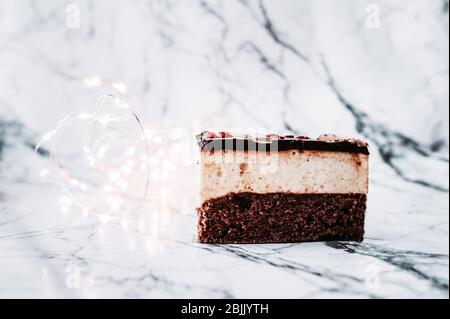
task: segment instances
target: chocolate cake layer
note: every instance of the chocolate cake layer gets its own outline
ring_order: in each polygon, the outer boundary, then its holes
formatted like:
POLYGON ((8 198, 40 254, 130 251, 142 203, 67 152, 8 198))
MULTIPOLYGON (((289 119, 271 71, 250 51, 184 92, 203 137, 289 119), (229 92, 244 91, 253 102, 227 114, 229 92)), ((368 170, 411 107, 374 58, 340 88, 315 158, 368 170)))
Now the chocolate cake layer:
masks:
POLYGON ((337 139, 332 135, 324 135, 316 139, 312 139, 302 136, 297 137, 289 135, 282 136, 276 135, 268 135, 263 138, 241 137, 223 136, 225 137, 213 137, 209 136, 210 132, 204 132, 196 137, 200 148, 203 152, 211 152, 223 150, 240 151, 274 152, 290 150, 310 150, 325 151, 340 152, 359 153, 368 155, 369 153, 367 144, 355 139, 337 139))
POLYGON ((364 218, 366 206, 366 194, 314 194, 270 193, 263 194, 251 193, 232 193, 225 196, 205 201, 198 210, 198 240, 203 243, 219 243, 223 244, 240 243, 270 243, 343 240, 362 241, 364 233, 364 218))

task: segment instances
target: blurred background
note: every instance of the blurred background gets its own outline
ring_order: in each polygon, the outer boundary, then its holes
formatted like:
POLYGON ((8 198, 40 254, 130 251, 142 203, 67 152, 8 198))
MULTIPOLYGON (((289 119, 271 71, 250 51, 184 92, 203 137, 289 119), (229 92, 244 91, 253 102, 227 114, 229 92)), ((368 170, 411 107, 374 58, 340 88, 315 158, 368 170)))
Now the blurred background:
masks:
POLYGON ((276 130, 314 136, 324 133, 359 136, 369 141, 373 153, 381 156, 390 171, 404 179, 445 189, 448 182, 432 180, 448 170, 449 95, 448 90, 448 0, 361 1, 353 0, 339 2, 326 0, 312 1, 283 0, 279 1, 250 0, 222 1, 190 0, 131 1, 24 1, 0 0, 0 144, 3 149, 22 143, 35 144, 40 135, 53 128, 60 119, 71 112, 91 112, 100 94, 116 92, 108 83, 129 95, 133 109, 147 127, 170 130, 176 127, 186 128, 190 136, 204 128, 276 130))
POLYGON ((378 297, 448 297, 449 84, 449 0, 140 0, 130 1, 108 0, 0 0, 0 259, 0 296, 136 297, 240 297, 349 296, 378 297), (258 133, 277 132, 312 136, 327 133, 358 137, 370 142, 370 187, 365 242, 341 253, 347 257, 337 258, 337 247, 324 245, 286 246, 287 254, 271 248, 240 248, 236 254, 231 248, 207 248, 195 246, 195 208, 197 204, 197 151, 194 135, 204 130, 258 133), (112 126, 129 135, 94 135, 93 142, 109 137, 106 147, 115 147, 111 156, 102 143, 86 145, 92 113, 112 115, 112 126), (89 284, 80 291, 66 290, 64 279, 67 264, 79 267, 89 284), (367 289, 365 267, 369 261, 386 272, 380 290, 367 289), (135 217, 123 218, 113 212, 125 212, 122 205, 138 203, 145 194, 148 200, 135 217), (89 154, 94 148, 105 170, 94 170, 89 154), (65 169, 55 177, 51 154, 57 154, 65 169), (121 189, 119 198, 110 195, 113 187, 121 189), (275 283, 265 285, 268 278, 277 278, 275 283), (73 205, 79 198, 83 205, 73 205))

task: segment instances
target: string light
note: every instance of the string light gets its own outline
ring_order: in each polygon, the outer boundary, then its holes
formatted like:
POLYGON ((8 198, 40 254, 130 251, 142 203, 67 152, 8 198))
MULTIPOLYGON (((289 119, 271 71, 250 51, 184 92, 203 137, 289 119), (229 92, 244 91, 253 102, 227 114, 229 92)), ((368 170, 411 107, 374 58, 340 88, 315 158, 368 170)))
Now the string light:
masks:
MULTIPOLYGON (((123 138, 126 143, 140 143, 141 151, 139 167, 147 167, 144 175, 139 170, 139 176, 143 178, 143 187, 141 187, 141 197, 130 199, 131 205, 129 210, 133 211, 137 209, 146 198, 149 186, 148 147, 145 132, 138 117, 128 108, 129 104, 124 102, 112 95, 102 95, 98 100, 93 113, 68 114, 50 131, 44 134, 35 149, 39 150, 43 144, 50 144, 55 141, 56 137, 65 138, 61 131, 71 125, 86 124, 89 129, 79 132, 80 138, 83 142, 82 156, 97 176, 105 175, 110 182, 98 180, 93 181, 87 180, 83 181, 76 177, 74 172, 63 164, 59 155, 51 146, 47 146, 56 171, 55 177, 63 189, 64 195, 59 199, 62 213, 67 214, 72 206, 79 206, 87 217, 86 211, 97 211, 98 202, 92 205, 85 202, 83 193, 96 194, 103 196, 107 194, 115 194, 114 198, 108 197, 108 204, 113 211, 117 212, 123 208, 120 196, 130 197, 130 194, 125 194, 129 187, 129 181, 125 179, 132 174, 135 164, 133 156, 137 151, 136 147, 127 147, 123 155, 119 150, 115 150, 114 158, 118 164, 112 163, 110 151, 117 147, 117 137, 123 138), (133 125, 137 128, 138 135, 129 137, 129 133, 121 128, 122 124, 133 125), (97 135, 98 127, 105 128, 114 134, 97 135)), ((99 77, 83 79, 83 83, 89 87, 103 85, 99 77)), ((121 93, 126 94, 126 87, 115 81, 112 86, 121 93)), ((50 170, 42 169, 39 175, 44 178, 50 176, 50 170)))
MULTIPOLYGON (((173 154, 173 142, 186 136, 181 129, 174 129, 167 135, 163 135, 154 128, 144 128, 139 118, 132 110, 132 105, 127 86, 121 82, 104 79, 99 76, 78 78, 88 88, 92 88, 105 86, 110 88, 122 98, 112 95, 103 95, 99 97, 92 113, 72 113, 67 115, 51 130, 43 135, 36 147, 37 151, 45 144, 54 165, 53 169, 42 169, 38 174, 43 178, 52 177, 61 187, 63 195, 60 197, 59 204, 63 214, 73 213, 77 209, 83 218, 96 217, 99 222, 97 230, 100 239, 105 236, 105 228, 108 223, 118 222, 124 230, 137 229, 147 232, 151 230, 152 236, 156 236, 161 220, 155 212, 167 213, 169 204, 168 197, 168 188, 164 188, 164 193, 157 192, 156 196, 163 208, 154 208, 135 219, 132 213, 136 212, 144 202, 153 200, 147 199, 150 189, 150 181, 155 182, 155 186, 162 190, 159 183, 164 184, 180 166, 168 158, 173 154), (79 173, 64 162, 67 158, 60 155, 54 145, 59 138, 66 142, 63 130, 67 129, 77 133, 81 141, 80 154, 76 156, 76 161, 84 161, 86 167, 79 173), (70 126, 83 125, 88 129, 76 131, 70 126), (120 143, 121 138, 124 142, 128 139, 130 143, 120 143), (134 135, 130 132, 129 127, 133 128, 134 135), (138 180, 139 186, 135 187, 138 180)), ((153 242, 154 238, 147 243, 148 252, 153 252, 158 245, 153 242)), ((130 249, 136 249, 136 242, 130 237, 130 249)), ((177 156, 175 160, 186 161, 186 156, 177 156)), ((168 215, 163 219, 167 222, 168 215)))

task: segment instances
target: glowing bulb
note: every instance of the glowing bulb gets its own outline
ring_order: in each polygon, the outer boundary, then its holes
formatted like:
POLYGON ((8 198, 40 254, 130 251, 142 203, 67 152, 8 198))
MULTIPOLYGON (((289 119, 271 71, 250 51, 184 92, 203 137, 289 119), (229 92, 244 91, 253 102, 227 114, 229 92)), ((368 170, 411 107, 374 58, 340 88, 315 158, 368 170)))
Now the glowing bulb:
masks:
POLYGON ((69 205, 73 202, 72 201, 70 198, 66 196, 62 196, 60 199, 61 204, 68 205, 69 205))
POLYGON ((114 188, 110 185, 106 185, 103 187, 104 191, 109 192, 113 192, 114 190, 114 188))
POLYGON ((92 115, 88 113, 82 113, 78 115, 77 118, 80 119, 91 119, 92 117, 92 115))
POLYGON ((154 138, 153 141, 157 144, 161 144, 162 142, 162 138, 158 136, 154 138))
POLYGON ((149 137, 153 136, 154 132, 154 130, 146 128, 145 130, 144 128, 144 133, 145 137, 149 138, 149 137))
POLYGON ((112 196, 108 196, 107 201, 108 205, 109 203, 110 208, 112 211, 116 211, 120 210, 120 209, 122 205, 122 200, 120 198, 112 196))
POLYGON ((116 181, 120 178, 120 174, 117 172, 113 172, 109 174, 109 179, 112 181, 116 181))
POLYGON ((129 166, 124 166, 121 168, 121 172, 125 175, 127 175, 131 174, 132 170, 129 166))
POLYGON ((47 177, 50 173, 51 172, 47 169, 43 169, 41 170, 39 175, 42 177, 47 177))
POLYGON ((54 130, 50 131, 43 135, 42 138, 43 141, 47 141, 51 139, 56 133, 56 132, 57 131, 54 130))
POLYGON ((127 88, 125 84, 121 82, 113 82, 112 81, 111 86, 120 92, 121 94, 126 95, 127 93, 127 88))
POLYGON ((84 208, 82 214, 83 218, 87 218, 89 215, 90 214, 88 209, 85 208, 85 210, 84 208))
POLYGON ((101 146, 103 147, 100 147, 96 154, 97 158, 101 159, 102 158, 103 158, 107 150, 107 147, 105 146, 101 146))
POLYGON ((135 153, 136 149, 133 147, 129 148, 128 148, 125 153, 127 156, 131 156, 135 153))
POLYGON ((103 225, 109 223, 112 219, 112 217, 110 215, 106 214, 100 214, 99 217, 100 221, 103 225))
POLYGON ((72 201, 69 197, 65 196, 62 196, 60 199, 60 203, 61 209, 63 214, 68 214, 72 205, 72 201))
POLYGON ((128 230, 128 221, 129 220, 125 219, 121 222, 122 227, 124 230, 128 230))
POLYGON ((160 161, 158 158, 154 157, 150 157, 149 159, 148 157, 148 162, 149 164, 153 164, 154 165, 159 163, 160 161))
POLYGON ((124 182, 123 182, 121 186, 121 190, 124 192, 129 188, 128 183, 124 182))
POLYGON ((184 135, 185 137, 185 133, 183 129, 179 127, 175 127, 175 128, 171 130, 170 135, 170 136, 172 140, 176 140, 181 139, 184 135))
POLYGON ((131 237, 130 236, 128 243, 129 243, 129 247, 130 251, 132 251, 136 250, 136 244, 135 240, 131 237))
POLYGON ((176 167, 174 164, 169 161, 165 160, 163 160, 163 162, 162 162, 164 167, 171 171, 175 171, 176 167))
POLYGON ((152 175, 153 179, 156 180, 160 180, 160 175, 161 175, 159 171, 157 170, 155 170, 152 175))
POLYGON ((103 82, 102 81, 99 77, 93 76, 94 77, 90 77, 82 79, 83 84, 88 87, 94 87, 102 85, 103 82))
POLYGON ((94 167, 96 162, 94 158, 92 156, 88 156, 87 159, 89 163, 90 166, 93 167, 94 167))
POLYGON ((165 169, 160 175, 161 180, 165 180, 167 179, 169 175, 167 171, 165 169))

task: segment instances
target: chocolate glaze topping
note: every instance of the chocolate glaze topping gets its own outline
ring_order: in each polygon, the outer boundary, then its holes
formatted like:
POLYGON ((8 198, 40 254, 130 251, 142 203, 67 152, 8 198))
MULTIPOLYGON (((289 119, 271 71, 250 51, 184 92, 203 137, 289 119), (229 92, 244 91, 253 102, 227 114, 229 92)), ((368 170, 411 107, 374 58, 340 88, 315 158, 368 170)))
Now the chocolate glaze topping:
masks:
POLYGON ((205 131, 197 136, 198 145, 202 151, 209 151, 211 152, 223 150, 242 151, 251 151, 274 152, 292 150, 306 150, 329 151, 369 154, 367 143, 358 139, 348 138, 341 138, 334 135, 322 135, 316 139, 312 139, 306 136, 281 135, 275 134, 269 134, 264 137, 238 136, 233 136, 229 133, 225 132, 219 132, 218 134, 211 132, 205 131))

